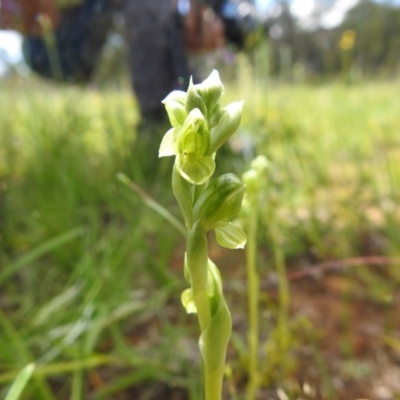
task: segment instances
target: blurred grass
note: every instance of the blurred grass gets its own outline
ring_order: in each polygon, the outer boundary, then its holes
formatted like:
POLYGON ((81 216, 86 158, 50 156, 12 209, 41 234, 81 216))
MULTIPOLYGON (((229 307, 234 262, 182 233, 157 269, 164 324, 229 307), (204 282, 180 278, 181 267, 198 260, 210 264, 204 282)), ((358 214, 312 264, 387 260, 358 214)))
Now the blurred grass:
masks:
MULTIPOLYGON (((187 318, 180 309, 178 292, 182 286, 181 259, 174 251, 183 242, 174 228, 116 178, 121 171, 175 214, 179 215, 171 194, 168 160, 143 166, 136 135, 137 113, 130 92, 88 90, 31 82, 2 84, 0 90, 0 282, 0 397, 4 395, 22 368, 33 361, 36 366, 33 377, 24 392, 24 399, 104 399, 145 382, 163 382, 170 387, 186 387, 193 399, 198 398, 199 372, 192 364, 197 355, 195 328, 187 328, 187 318), (150 182, 144 176, 150 169, 156 178, 150 182)), ((271 164, 259 239, 262 256, 272 251, 271 229, 278 238, 288 266, 298 268, 309 263, 365 255, 399 256, 400 250, 397 228, 399 224, 400 145, 399 126, 400 104, 396 102, 397 88, 393 82, 371 82, 350 86, 339 84, 316 86, 275 84, 243 74, 237 83, 228 84, 224 100, 245 98, 245 107, 242 128, 231 145, 240 154, 222 159, 241 173, 255 154, 266 154, 271 164)), ((392 268, 378 280, 374 272, 360 272, 358 278, 374 300, 385 302, 400 278, 399 268, 392 268)), ((264 273, 273 261, 265 257, 264 273)), ((148 398, 153 398, 156 389, 149 389, 148 398)))
MULTIPOLYGON (((355 86, 347 86, 339 84, 310 87, 302 85, 269 85, 265 83, 261 90, 266 92, 264 97, 258 92, 244 95, 255 100, 247 104, 244 114, 247 131, 242 134, 254 141, 257 152, 266 154, 271 162, 270 199, 274 204, 265 208, 273 213, 278 212, 280 229, 284 229, 286 249, 296 255, 309 251, 318 259, 347 257, 352 254, 364 254, 377 251, 393 255, 399 255, 398 239, 395 231, 400 217, 397 205, 399 198, 399 170, 400 142, 398 135, 400 106, 395 100, 395 86, 392 82, 366 83, 355 86)), ((249 83, 245 88, 252 88, 249 83)))

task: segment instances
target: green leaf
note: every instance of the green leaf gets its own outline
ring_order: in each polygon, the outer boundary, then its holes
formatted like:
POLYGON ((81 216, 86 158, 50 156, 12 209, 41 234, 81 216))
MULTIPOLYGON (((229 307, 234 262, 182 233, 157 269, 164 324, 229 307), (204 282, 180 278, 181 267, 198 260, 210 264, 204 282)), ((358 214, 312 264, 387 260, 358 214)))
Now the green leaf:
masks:
POLYGON ((215 162, 213 158, 208 156, 202 157, 201 159, 197 159, 190 155, 178 154, 176 161, 176 165, 177 169, 183 178, 189 182, 198 185, 205 183, 211 177, 214 172, 215 168, 215 162))
POLYGON ((194 301, 193 292, 191 288, 187 288, 189 289, 184 290, 181 295, 181 301, 185 309, 188 314, 193 313, 197 313, 197 309, 194 301))
POLYGON ((200 347, 206 369, 210 373, 220 375, 220 379, 222 379, 224 371, 226 351, 231 333, 232 323, 230 313, 223 295, 222 281, 217 266, 210 260, 208 260, 208 273, 210 281, 214 284, 214 297, 210 299, 212 307, 212 318, 210 323, 202 333, 200 339, 200 347))
POLYGON ((19 399, 20 395, 22 394, 23 390, 28 382, 35 368, 35 366, 32 362, 24 367, 18 375, 7 395, 5 400, 15 400, 19 399))
POLYGON ((245 244, 246 244, 247 238, 246 234, 242 228, 238 226, 231 223, 225 223, 227 224, 222 224, 215 229, 216 237, 218 243, 222 246, 226 248, 233 249, 244 248, 245 244))
POLYGON ((170 128, 164 136, 160 145, 159 153, 159 157, 171 156, 176 154, 176 138, 179 132, 180 128, 170 128))

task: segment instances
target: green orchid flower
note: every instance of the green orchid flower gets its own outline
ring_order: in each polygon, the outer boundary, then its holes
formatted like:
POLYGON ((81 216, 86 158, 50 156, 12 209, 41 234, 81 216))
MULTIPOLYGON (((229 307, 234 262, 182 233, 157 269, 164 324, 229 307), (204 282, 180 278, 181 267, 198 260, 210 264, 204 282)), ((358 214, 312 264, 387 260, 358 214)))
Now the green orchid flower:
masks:
POLYGON ((190 81, 188 92, 176 91, 171 92, 163 101, 172 127, 165 135, 161 143, 159 151, 159 157, 176 156, 176 167, 181 176, 190 183, 200 185, 208 181, 215 169, 215 153, 229 138, 236 130, 240 123, 243 105, 243 101, 233 102, 224 108, 220 109, 220 100, 224 90, 218 73, 215 69, 207 79, 200 84, 195 85, 190 81))
POLYGON ((215 159, 217 150, 224 144, 237 129, 240 123, 243 105, 242 101, 233 102, 222 109, 220 102, 224 89, 218 73, 215 69, 205 81, 195 85, 191 79, 187 92, 174 91, 163 101, 172 127, 163 137, 159 151, 159 157, 175 156, 175 162, 172 173, 172 189, 183 215, 188 232, 184 268, 185 277, 190 286, 182 293, 181 300, 187 312, 197 314, 201 332, 199 344, 203 360, 205 383, 205 400, 221 400, 222 387, 225 368, 225 359, 228 342, 231 334, 232 320, 224 297, 221 276, 216 266, 208 257, 208 249, 207 232, 214 229, 219 245, 232 249, 243 248, 247 239, 245 232, 232 222, 237 216, 241 208, 245 190, 245 186, 236 175, 228 173, 210 181, 215 169, 215 159))
POLYGON ((237 176, 231 173, 220 176, 208 185, 195 204, 193 210, 193 218, 205 232, 214 229, 216 233, 216 237, 217 241, 221 246, 232 249, 243 248, 246 242, 246 234, 240 227, 235 225, 231 222, 238 214, 241 208, 245 191, 245 186, 237 176))
POLYGON ((178 171, 184 179, 193 184, 198 185, 205 183, 211 176, 215 169, 215 162, 213 156, 208 155, 211 143, 210 132, 206 121, 203 115, 199 109, 194 108, 187 116, 182 126, 176 126, 172 128, 167 132, 162 141, 159 152, 159 157, 174 155, 176 156, 176 167, 178 171))

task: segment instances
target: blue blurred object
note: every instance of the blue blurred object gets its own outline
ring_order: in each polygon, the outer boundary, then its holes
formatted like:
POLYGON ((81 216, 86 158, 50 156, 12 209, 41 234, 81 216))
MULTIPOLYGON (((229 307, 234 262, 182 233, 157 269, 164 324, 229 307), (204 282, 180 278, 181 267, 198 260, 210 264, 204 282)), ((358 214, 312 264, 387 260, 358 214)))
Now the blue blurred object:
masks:
POLYGON ((61 22, 54 34, 54 48, 50 48, 41 37, 33 37, 27 36, 24 40, 22 50, 27 63, 34 71, 47 78, 55 78, 68 81, 85 82, 90 78, 98 62, 102 48, 112 23, 112 14, 115 4, 109 0, 86 0, 81 5, 61 10, 61 22), (54 71, 54 65, 52 65, 52 51, 56 53, 59 71, 54 71))
POLYGON ((188 15, 190 11, 190 0, 178 0, 177 5, 178 14, 184 17, 188 15))
POLYGON ((234 43, 240 49, 244 49, 248 37, 260 27, 260 21, 258 15, 257 10, 253 1, 235 0, 224 0, 219 11, 220 16, 224 22, 226 35, 229 42, 234 43))

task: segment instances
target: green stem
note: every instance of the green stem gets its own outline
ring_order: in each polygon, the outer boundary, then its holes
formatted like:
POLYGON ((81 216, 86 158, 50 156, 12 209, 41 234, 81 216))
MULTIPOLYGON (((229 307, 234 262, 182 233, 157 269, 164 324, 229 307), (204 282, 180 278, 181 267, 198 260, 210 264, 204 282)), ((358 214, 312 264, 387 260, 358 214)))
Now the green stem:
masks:
POLYGON ((258 387, 258 352, 259 342, 258 338, 259 324, 258 316, 259 294, 259 279, 256 262, 257 258, 257 232, 258 210, 256 204, 253 208, 249 221, 248 228, 248 238, 246 246, 247 282, 249 321, 248 335, 249 357, 249 365, 248 370, 249 380, 247 388, 247 400, 251 400, 255 399, 258 387))
POLYGON ((183 178, 177 170, 175 164, 174 164, 172 176, 172 187, 174 195, 176 198, 184 218, 186 227, 189 232, 192 225, 192 214, 193 200, 192 185, 187 181, 183 178))
POLYGON ((62 68, 61 69, 60 59, 56 43, 56 40, 54 30, 50 30, 42 34, 42 37, 45 44, 49 59, 51 73, 54 80, 61 81, 63 77, 62 68))
POLYGON ((210 330, 216 328, 211 326, 212 320, 211 310, 209 298, 209 290, 208 286, 209 280, 208 273, 208 248, 206 235, 196 222, 189 234, 187 245, 187 259, 194 299, 196 305, 199 322, 202 335, 200 345, 202 349, 205 383, 205 400, 221 400, 224 371, 224 365, 219 362, 220 360, 216 355, 220 350, 221 345, 216 338, 210 336, 210 330), (215 346, 213 350, 214 352, 210 358, 210 345, 215 346))
POLYGON ((222 392, 223 379, 224 371, 218 371, 209 369, 205 365, 205 400, 221 400, 222 392))
POLYGON ((201 332, 204 332, 211 322, 211 313, 208 295, 208 247, 206 235, 196 222, 189 234, 187 244, 187 262, 193 294, 194 301, 196 306, 201 332))
POLYGON ((278 335, 280 342, 281 351, 286 351, 288 343, 288 316, 290 301, 289 283, 287 277, 284 255, 281 244, 279 239, 279 235, 276 230, 274 225, 272 234, 274 257, 274 259, 278 276, 279 304, 279 311, 277 327, 279 333, 278 335))

